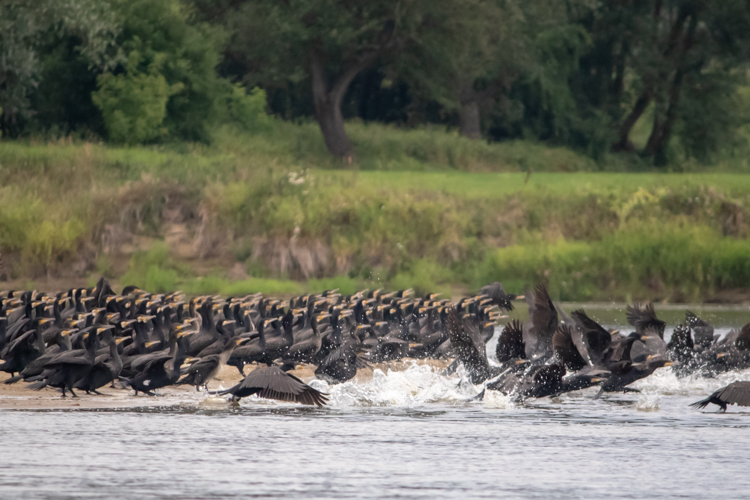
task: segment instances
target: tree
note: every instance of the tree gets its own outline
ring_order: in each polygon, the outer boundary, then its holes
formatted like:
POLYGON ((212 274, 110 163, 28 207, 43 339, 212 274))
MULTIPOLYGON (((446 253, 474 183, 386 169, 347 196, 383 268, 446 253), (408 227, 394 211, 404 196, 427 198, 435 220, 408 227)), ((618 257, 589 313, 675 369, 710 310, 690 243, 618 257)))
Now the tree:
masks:
POLYGON ((510 86, 528 61, 528 40, 524 35, 524 17, 518 2, 511 0, 468 0, 461 2, 436 2, 429 11, 429 28, 417 31, 397 57, 398 70, 411 81, 413 86, 441 104, 446 110, 457 111, 459 134, 472 139, 481 139, 481 111, 496 99, 499 90, 510 86))
POLYGON ((384 54, 398 47, 408 32, 405 28, 411 14, 399 1, 365 0, 357 2, 340 2, 332 0, 292 0, 281 2, 270 0, 254 1, 230 1, 220 5, 208 2, 198 3, 206 17, 222 22, 234 34, 229 44, 234 53, 240 52, 249 63, 250 73, 245 79, 249 86, 259 85, 266 87, 281 86, 306 80, 310 88, 315 118, 319 125, 328 150, 336 157, 351 159, 353 154, 351 143, 345 131, 341 105, 342 100, 353 79, 364 70, 370 67, 384 54))
MULTIPOLYGON (((179 0, 110 0, 121 28, 116 41, 126 57, 112 72, 115 76, 125 73, 140 74, 144 82, 148 79, 145 75, 151 74, 153 83, 157 84, 158 75, 162 76, 170 88, 179 92, 169 92, 164 119, 164 128, 171 137, 194 141, 209 141, 211 125, 221 118, 225 101, 231 98, 231 85, 217 75, 216 68, 220 58, 220 35, 205 23, 197 22, 191 16, 190 9, 179 0), (131 53, 137 53, 137 65, 129 67, 131 53), (157 75, 153 74, 153 63, 159 59, 157 75)), ((123 96, 124 101, 130 97, 123 96)))
MULTIPOLYGON (((613 151, 635 151, 635 146, 630 141, 630 134, 634 126, 648 110, 653 110, 651 132, 642 154, 661 163, 666 162, 666 150, 680 116, 695 116, 684 112, 686 106, 717 98, 716 92, 707 93, 697 92, 696 86, 705 86, 707 81, 717 82, 717 75, 723 74, 726 81, 736 85, 740 80, 732 75, 747 56, 750 39, 750 11, 747 0, 652 0, 636 2, 604 2, 584 21, 594 40, 592 51, 584 58, 584 65, 577 79, 581 89, 587 89, 579 94, 588 105, 607 110, 613 120, 615 136, 612 146, 613 151), (683 100, 687 92, 692 99, 683 100)), ((724 93, 730 90, 724 85, 724 93)))
POLYGON ((2 119, 3 128, 15 127, 19 118, 27 117, 30 112, 29 96, 40 80, 41 68, 38 50, 43 35, 50 31, 76 35, 82 42, 76 49, 82 54, 92 67, 108 68, 119 59, 113 41, 118 29, 108 3, 94 0, 0 0, 0 106, 3 110, 2 119))
MULTIPOLYGON (((493 20, 501 20, 498 16, 482 18, 486 3, 488 12, 496 12, 495 3, 476 0, 465 2, 457 0, 364 0, 356 2, 343 2, 331 0, 291 0, 280 2, 273 0, 224 0, 220 2, 201 0, 197 5, 205 18, 224 25, 232 32, 226 51, 233 61, 239 61, 247 69, 243 79, 247 86, 260 86, 267 89, 296 86, 304 82, 309 86, 314 116, 319 125, 329 151, 336 157, 352 159, 353 150, 344 127, 341 103, 353 79, 380 60, 386 59, 402 51, 413 51, 414 73, 419 73, 425 88, 429 87, 428 65, 439 67, 441 71, 429 71, 432 76, 438 75, 442 82, 427 91, 455 109, 461 101, 459 89, 464 89, 465 129, 475 136, 478 129, 477 95, 473 86, 482 77, 493 74, 493 70, 483 65, 489 56, 473 57, 470 71, 464 61, 469 53, 479 52, 495 55, 503 48, 501 44, 493 44, 493 20), (476 25, 481 27, 480 33, 472 33, 476 25), (462 75, 466 71, 474 72, 469 76, 462 75)), ((477 93, 483 89, 484 82, 478 82, 477 93)))
POLYGON ((135 144, 151 141, 167 133, 166 128, 162 126, 166 113, 167 102, 170 96, 182 90, 182 83, 169 85, 160 71, 165 61, 164 53, 153 60, 144 74, 138 68, 141 57, 138 51, 130 51, 126 72, 115 75, 108 72, 98 76, 99 89, 92 96, 93 101, 103 114, 105 125, 110 139, 115 142, 135 144))

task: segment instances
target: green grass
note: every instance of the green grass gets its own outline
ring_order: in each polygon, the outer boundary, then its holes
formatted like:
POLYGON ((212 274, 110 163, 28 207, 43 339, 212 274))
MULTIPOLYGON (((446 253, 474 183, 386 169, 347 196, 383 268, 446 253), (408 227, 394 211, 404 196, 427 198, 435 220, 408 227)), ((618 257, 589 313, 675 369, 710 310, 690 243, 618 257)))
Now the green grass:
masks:
POLYGON ((361 287, 415 288, 419 293, 435 290, 449 293, 456 286, 473 288, 497 278, 516 291, 539 281, 548 282, 556 297, 569 300, 641 298, 707 300, 727 289, 746 289, 750 280, 738 256, 746 251, 750 213, 750 179, 743 164, 721 164, 716 172, 656 173, 629 159, 614 158, 602 165, 568 150, 523 142, 492 144, 469 140, 439 129, 404 130, 355 122, 347 126, 358 153, 356 164, 348 168, 328 157, 315 124, 276 123, 268 133, 241 136, 229 128, 220 129, 212 145, 179 144, 125 148, 66 141, 0 141, 0 250, 18 283, 45 277, 72 279, 101 274, 159 292, 177 288, 192 294, 242 294, 260 291, 285 295, 335 287, 348 294, 361 287), (639 173, 617 172, 633 166, 639 173))
POLYGON ((460 172, 351 172, 347 171, 335 172, 313 172, 317 176, 356 184, 365 188, 373 188, 385 190, 420 190, 454 194, 466 198, 499 198, 514 194, 535 193, 552 195, 583 194, 630 194, 641 188, 648 190, 661 189, 686 189, 710 186, 721 191, 741 195, 750 192, 750 176, 736 173, 626 173, 595 172, 563 173, 544 172, 528 175, 521 173, 477 173, 470 175, 460 172))
POLYGON ((723 289, 741 289, 750 281, 750 262, 747 258, 750 248, 750 241, 726 238, 709 228, 699 226, 663 227, 657 224, 632 224, 618 232, 607 235, 598 241, 588 242, 560 240, 551 244, 528 245, 515 245, 495 250, 486 261, 481 277, 503 279, 510 289, 522 289, 531 283, 547 282, 552 295, 562 300, 577 300, 651 297, 680 302, 698 301, 723 289))

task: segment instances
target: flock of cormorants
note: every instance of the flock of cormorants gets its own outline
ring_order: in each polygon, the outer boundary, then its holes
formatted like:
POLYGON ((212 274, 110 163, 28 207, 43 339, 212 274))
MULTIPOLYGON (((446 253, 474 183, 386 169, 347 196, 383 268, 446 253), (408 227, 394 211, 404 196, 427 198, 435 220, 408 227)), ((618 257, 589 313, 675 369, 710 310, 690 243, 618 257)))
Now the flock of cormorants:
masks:
MULTIPOLYGON (((668 343, 663 340, 666 323, 658 319, 652 304, 635 304, 627 307, 627 319, 634 331, 626 334, 605 329, 580 309, 567 314, 552 301, 543 284, 521 296, 507 294, 499 282, 483 287, 478 294, 453 303, 434 294, 415 298, 411 289, 388 293, 364 290, 346 297, 334 290, 281 301, 258 294, 222 299, 213 295, 187 299, 181 292, 154 294, 129 285, 118 295, 102 277, 95 287, 74 289, 52 295, 36 291, 0 292, 0 370, 11 374, 4 384, 25 381, 30 389, 57 388, 76 396, 75 390, 98 394, 98 389, 110 383, 152 396, 158 388, 183 384, 205 389, 224 364, 234 367, 245 377, 237 385, 211 394, 230 395, 234 401, 250 395, 323 407, 328 397, 288 372, 300 364, 315 365, 315 376, 333 384, 347 381, 372 363, 410 358, 453 359, 445 373, 451 374, 462 364, 469 380, 487 390, 498 391, 517 400, 552 396, 597 385, 602 392, 633 391, 629 385, 670 364, 679 377, 695 374, 713 376, 724 371, 750 367, 750 324, 721 338, 710 325, 687 310, 685 323, 676 327, 668 343), (486 346, 504 313, 513 309, 513 301, 526 298, 530 321, 524 324, 515 320, 506 323, 498 337, 495 363, 487 359, 486 346), (245 365, 257 366, 245 376, 245 365)), ((692 406, 703 408, 712 402, 724 410, 729 404, 750 406, 750 382, 734 382, 692 406)))

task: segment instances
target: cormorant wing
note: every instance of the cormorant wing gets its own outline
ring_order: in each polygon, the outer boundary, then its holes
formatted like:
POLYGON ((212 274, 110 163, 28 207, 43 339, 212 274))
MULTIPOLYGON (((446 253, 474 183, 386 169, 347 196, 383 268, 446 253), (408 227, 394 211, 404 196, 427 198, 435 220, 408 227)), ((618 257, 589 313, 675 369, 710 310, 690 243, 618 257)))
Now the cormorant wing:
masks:
POLYGON ((257 394, 261 398, 300 403, 308 405, 324 406, 327 401, 326 395, 311 387, 295 376, 284 372, 276 366, 259 368, 249 373, 241 383, 239 388, 246 389, 258 389, 257 394))
POLYGON ((691 334, 690 328, 686 325, 677 325, 674 329, 667 347, 668 350, 679 351, 691 351, 694 347, 694 343, 691 334))
POLYGON ((153 360, 162 359, 166 361, 172 357, 167 348, 163 350, 151 353, 139 355, 132 360, 130 364, 130 369, 135 372, 136 371, 141 371, 143 367, 150 364, 153 360))
POLYGON ((660 337, 663 338, 664 330, 667 324, 657 318, 654 308, 653 303, 650 302, 645 304, 633 304, 632 306, 628 305, 626 315, 629 324, 635 327, 637 333, 644 334, 646 328, 654 328, 660 337))
POLYGON ((586 350, 593 364, 600 365, 607 350, 611 346, 612 340, 611 334, 595 321, 588 316, 582 308, 571 313, 581 333, 583 341, 586 346, 586 350))
POLYGON ((215 354, 206 356, 191 364, 185 368, 185 373, 196 372, 203 370, 210 370, 214 368, 219 362, 220 354, 215 354))
POLYGON ((738 335, 735 340, 734 344, 738 349, 742 350, 746 350, 750 349, 750 322, 742 327, 738 335))
POLYGON ((568 325, 561 325, 555 332, 552 340, 553 348, 555 355, 567 370, 572 371, 577 371, 587 366, 587 362, 579 352, 572 339, 572 327, 568 325))
POLYGON ((690 310, 686 310, 685 313, 686 319, 686 323, 691 327, 707 327, 712 326, 700 318, 690 310))
POLYGON ((484 346, 481 342, 481 333, 478 327, 474 322, 468 321, 463 321, 459 316, 455 308, 451 307, 448 312, 446 320, 447 324, 450 341, 456 352, 458 357, 463 361, 467 358, 475 358, 485 354, 481 351, 479 343, 484 346))
MULTIPOLYGON (((0 353, 0 357, 4 357, 9 354, 14 352, 16 348, 28 341, 31 336, 35 335, 36 331, 32 329, 24 332, 20 334, 14 339, 7 344, 0 353)), ((7 334, 6 338, 10 338, 11 336, 7 334)))
POLYGON ((86 351, 87 350, 80 349, 59 352, 46 362, 44 366, 49 366, 54 365, 60 363, 66 363, 70 360, 76 358, 80 358, 85 355, 86 351))
POLYGON ((750 382, 746 381, 737 381, 715 392, 713 395, 728 404, 736 404, 740 406, 750 406, 750 382))
POLYGON ((479 294, 486 295, 491 298, 494 304, 509 311, 513 311, 513 306, 510 300, 511 296, 508 295, 504 290, 502 283, 498 282, 494 282, 494 283, 484 286, 480 289, 479 294))
POLYGON ((553 303, 545 286, 540 284, 535 289, 533 295, 533 306, 530 306, 529 314, 531 319, 531 328, 526 328, 524 332, 524 340, 527 350, 527 355, 531 358, 545 355, 551 350, 552 344, 552 337, 558 325, 558 318, 557 311, 553 303))
POLYGON ((693 337, 694 343, 704 347, 706 347, 712 344, 714 339, 714 327, 703 320, 687 309, 685 312, 686 318, 686 323, 689 325, 693 332, 693 337))
POLYGON ((496 354, 499 362, 504 362, 514 358, 525 358, 525 346, 523 340, 523 333, 522 326, 519 320, 514 320, 507 323, 503 329, 498 339, 496 350, 496 354))

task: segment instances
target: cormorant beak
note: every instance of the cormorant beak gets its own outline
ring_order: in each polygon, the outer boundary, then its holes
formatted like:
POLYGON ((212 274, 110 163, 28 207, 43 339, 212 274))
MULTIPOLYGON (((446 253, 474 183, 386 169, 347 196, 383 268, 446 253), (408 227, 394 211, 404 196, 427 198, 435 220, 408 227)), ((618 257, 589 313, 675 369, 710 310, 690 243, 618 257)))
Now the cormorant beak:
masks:
POLYGON ((672 366, 674 363, 670 361, 670 362, 665 363, 664 366, 667 367, 672 366))
POLYGON ((604 382, 607 379, 599 378, 593 378, 592 377, 591 382, 595 384, 598 383, 604 382))
POLYGON ((646 339, 652 338, 651 337, 643 335, 640 338, 641 340, 646 339))
POLYGON ((515 300, 521 300, 525 299, 525 295, 519 295, 515 297, 515 300))
POLYGON ((144 344, 146 348, 147 347, 148 348, 159 343, 159 341, 149 341, 144 344))
POLYGON ((199 361, 199 358, 189 357, 183 361, 183 364, 191 364, 197 361, 199 361))
POLYGON ((126 339, 122 337, 115 339, 116 346, 117 345, 118 345, 125 341, 126 339))
POLYGON ((525 359, 521 359, 523 360, 518 360, 514 363, 518 365, 522 364, 529 363, 530 363, 530 361, 525 359))
POLYGON ((728 355, 728 353, 719 353, 715 356, 718 358, 721 358, 728 355))

